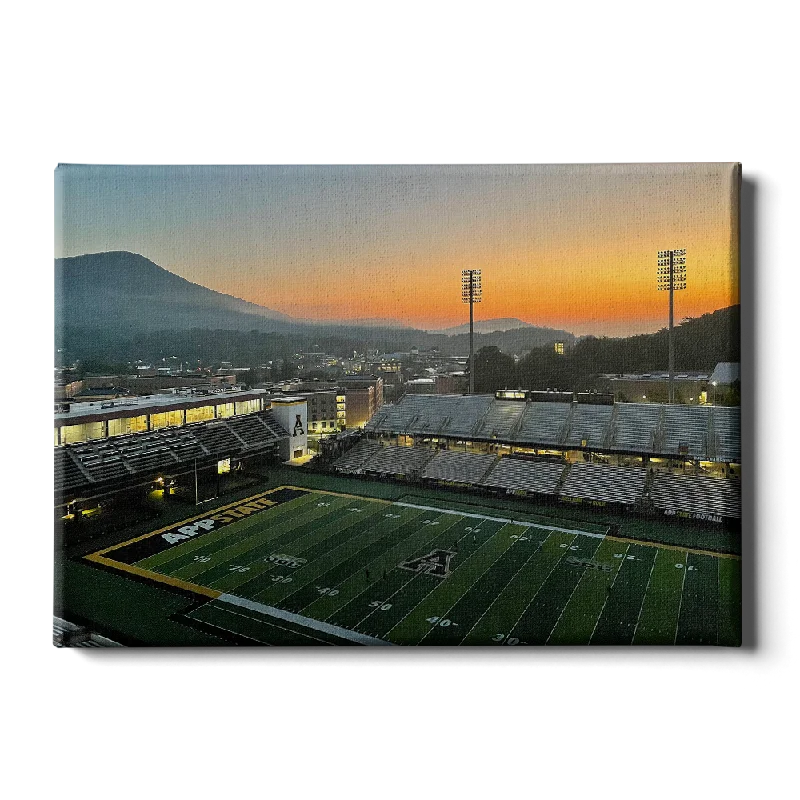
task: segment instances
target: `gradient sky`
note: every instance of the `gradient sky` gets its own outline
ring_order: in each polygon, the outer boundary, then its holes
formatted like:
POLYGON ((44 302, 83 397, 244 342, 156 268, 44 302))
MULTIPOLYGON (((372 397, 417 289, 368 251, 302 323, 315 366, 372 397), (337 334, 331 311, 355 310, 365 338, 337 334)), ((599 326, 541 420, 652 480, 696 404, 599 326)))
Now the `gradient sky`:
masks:
POLYGON ((663 164, 657 165, 535 166, 176 167, 60 166, 56 173, 56 257, 118 249, 136 252, 191 281, 297 317, 334 320, 389 317, 423 329, 456 325, 468 320, 467 307, 460 302, 460 273, 463 268, 483 269, 484 302, 476 308, 476 319, 512 317, 581 334, 616 335, 653 331, 667 325, 667 294, 656 290, 656 254, 659 249, 687 248, 688 289, 676 293, 676 321, 738 303, 737 172, 732 164, 663 164))

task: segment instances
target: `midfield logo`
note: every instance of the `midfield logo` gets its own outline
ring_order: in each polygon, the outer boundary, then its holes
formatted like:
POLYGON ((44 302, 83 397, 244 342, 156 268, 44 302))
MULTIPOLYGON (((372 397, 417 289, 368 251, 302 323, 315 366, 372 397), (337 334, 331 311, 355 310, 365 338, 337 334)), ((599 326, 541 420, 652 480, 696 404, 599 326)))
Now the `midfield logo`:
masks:
POLYGON ((446 550, 436 549, 426 555, 400 563, 399 567, 410 571, 427 574, 442 578, 446 577, 450 571, 450 561, 456 553, 452 551, 446 550))

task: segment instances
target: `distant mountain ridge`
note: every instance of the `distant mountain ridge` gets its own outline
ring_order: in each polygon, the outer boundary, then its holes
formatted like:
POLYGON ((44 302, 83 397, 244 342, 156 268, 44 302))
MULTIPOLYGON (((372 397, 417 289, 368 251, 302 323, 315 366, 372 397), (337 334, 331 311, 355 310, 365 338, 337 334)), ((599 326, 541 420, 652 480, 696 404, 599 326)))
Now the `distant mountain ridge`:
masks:
MULTIPOLYGON (((537 328, 533 324, 525 322, 517 318, 498 318, 494 319, 474 321, 474 328, 475 332, 482 333, 504 332, 521 328, 537 328)), ((440 329, 431 329, 426 332, 430 333, 451 336, 469 333, 469 322, 461 325, 440 329)))
POLYGON ((55 310, 56 326, 111 327, 121 330, 137 331, 202 328, 238 330, 252 328, 269 329, 297 323, 293 318, 280 312, 221 293, 191 282, 159 266, 144 256, 124 251, 115 251, 55 259, 55 310))

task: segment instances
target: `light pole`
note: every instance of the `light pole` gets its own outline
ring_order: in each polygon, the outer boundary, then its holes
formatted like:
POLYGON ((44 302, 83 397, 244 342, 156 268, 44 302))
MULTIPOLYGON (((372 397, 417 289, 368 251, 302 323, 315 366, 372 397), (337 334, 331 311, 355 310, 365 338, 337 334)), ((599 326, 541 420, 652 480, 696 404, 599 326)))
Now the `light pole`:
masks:
POLYGON ((462 271, 462 303, 469 303, 470 313, 470 339, 469 374, 469 394, 474 394, 474 388, 475 368, 474 359, 474 320, 473 307, 475 303, 479 303, 482 299, 481 278, 481 269, 467 269, 462 271))
POLYGON ((673 250, 658 251, 658 267, 657 274, 659 291, 669 291, 669 332, 668 337, 669 403, 674 403, 674 380, 675 362, 674 335, 674 291, 686 289, 686 248, 673 250))

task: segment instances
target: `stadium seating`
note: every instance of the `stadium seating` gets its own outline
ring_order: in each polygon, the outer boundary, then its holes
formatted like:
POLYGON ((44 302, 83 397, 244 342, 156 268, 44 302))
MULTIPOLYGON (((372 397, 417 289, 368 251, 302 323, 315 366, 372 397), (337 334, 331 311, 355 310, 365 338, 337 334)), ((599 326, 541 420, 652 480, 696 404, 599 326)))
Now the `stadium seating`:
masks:
POLYGON ((731 518, 741 518, 741 482, 737 479, 727 479, 701 475, 686 475, 667 473, 655 473, 650 493, 650 498, 657 509, 673 513, 682 512, 704 516, 708 515, 731 518))
POLYGON ((440 432, 448 436, 462 438, 467 438, 471 435, 481 419, 485 415, 493 400, 491 395, 467 395, 463 396, 456 396, 456 400, 448 407, 448 419, 440 432))
POLYGON ((65 490, 69 491, 87 483, 87 478, 73 459, 71 453, 64 448, 55 448, 55 491, 65 490))
POLYGON ((611 446, 616 449, 640 453, 654 453, 655 440, 660 421, 662 405, 652 404, 620 403, 616 405, 617 413, 615 429, 611 446))
POLYGON ((588 447, 601 448, 605 445, 614 406, 581 404, 574 405, 574 407, 570 422, 570 430, 564 444, 580 447, 585 440, 588 447))
POLYGON ((715 440, 715 452, 716 460, 728 462, 740 462, 741 455, 740 408, 715 406, 712 410, 713 429, 715 440))
POLYGON ((637 503, 642 497, 645 489, 646 471, 640 468, 615 466, 591 463, 576 463, 571 466, 561 492, 564 497, 629 505, 637 503))
POLYGON ((572 403, 529 402, 523 415, 514 440, 519 443, 556 446, 562 443, 563 432, 568 422, 572 409, 572 403))
POLYGON ((485 416, 479 422, 473 434, 476 438, 486 438, 507 439, 525 409, 525 402, 505 400, 494 400, 489 407, 485 416))
POLYGON ((662 452, 677 455, 686 455, 702 459, 708 459, 708 427, 710 415, 710 408, 705 406, 665 405, 664 410, 664 420, 665 428, 662 452), (686 446, 686 452, 682 454, 681 449, 686 446))
POLYGON ((509 457, 503 457, 485 478, 481 481, 481 485, 488 487, 505 489, 509 491, 555 495, 558 489, 558 484, 565 467, 564 463, 559 461, 532 461, 509 457))
POLYGON ((194 423, 184 426, 94 440, 55 449, 55 489, 72 491, 82 486, 116 480, 138 474, 165 471, 198 459, 256 450, 287 436, 271 412, 267 411, 213 421, 194 423))
POLYGON ((223 421, 194 425, 197 442, 211 455, 223 455, 241 448, 243 443, 241 439, 235 435, 228 425, 223 421))
POLYGON ((348 451, 335 461, 333 466, 337 471, 354 474, 360 472, 362 467, 382 446, 379 442, 373 441, 367 439, 363 439, 357 443, 348 451))
POLYGON ((276 426, 280 431, 280 427, 272 418, 269 425, 261 416, 272 416, 270 411, 263 414, 250 414, 227 418, 225 421, 232 432, 244 441, 245 447, 249 448, 261 446, 271 441, 275 441, 278 437, 275 431, 276 426))
POLYGON ((408 476, 420 474, 429 460, 434 456, 435 451, 427 448, 421 447, 383 446, 362 466, 361 471, 365 473, 372 473, 386 475, 404 475, 408 476))
POLYGON ((433 458, 425 467, 422 477, 436 480, 464 484, 478 484, 496 460, 496 455, 482 455, 449 451, 438 451, 433 458))

